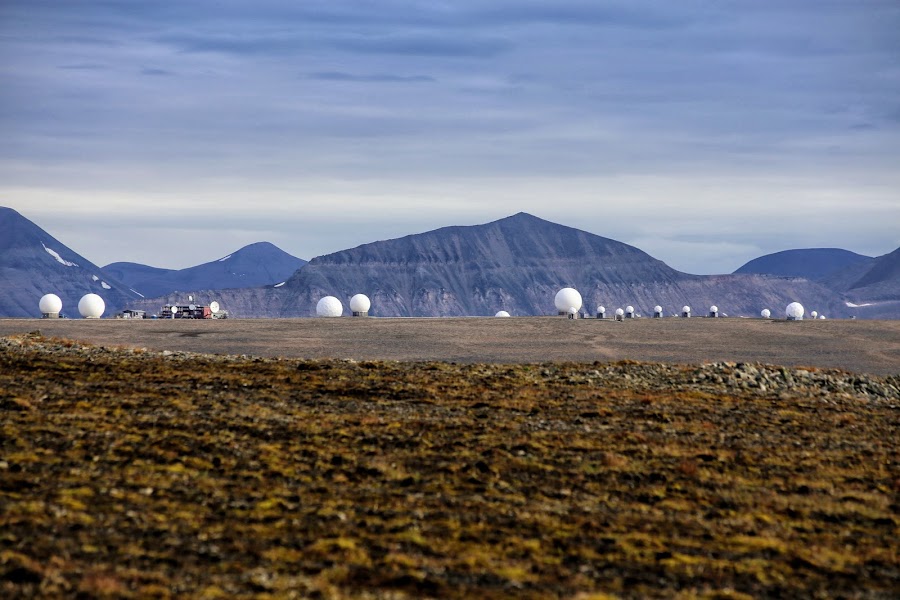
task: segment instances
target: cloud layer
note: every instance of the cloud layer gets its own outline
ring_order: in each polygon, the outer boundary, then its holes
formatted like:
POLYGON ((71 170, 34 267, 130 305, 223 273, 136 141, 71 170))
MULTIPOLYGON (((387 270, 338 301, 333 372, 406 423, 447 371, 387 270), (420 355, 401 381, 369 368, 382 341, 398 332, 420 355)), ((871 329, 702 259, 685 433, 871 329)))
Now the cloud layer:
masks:
POLYGON ((18 209, 95 261, 132 260, 167 267, 185 267, 264 239, 304 258, 359 244, 445 225, 483 222, 522 210, 639 246, 678 268, 696 272, 729 272, 759 254, 792 247, 837 246, 868 254, 885 253, 900 245, 896 224, 900 222, 900 8, 894 0, 863 2, 688 2, 260 2, 4 2, 0 7, 0 203, 18 209), (184 258, 183 247, 197 243, 202 256, 184 258))

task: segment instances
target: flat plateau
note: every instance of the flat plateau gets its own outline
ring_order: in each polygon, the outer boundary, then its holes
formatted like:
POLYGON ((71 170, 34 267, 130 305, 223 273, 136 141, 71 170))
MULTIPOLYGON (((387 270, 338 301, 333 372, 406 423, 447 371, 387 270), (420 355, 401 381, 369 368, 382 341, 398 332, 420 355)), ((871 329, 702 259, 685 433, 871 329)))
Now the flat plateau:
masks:
POLYGON ((688 364, 723 361, 844 369, 853 372, 887 375, 900 373, 900 321, 828 320, 790 322, 779 320, 729 318, 654 319, 646 318, 619 322, 593 319, 573 320, 555 317, 471 318, 342 318, 332 319, 124 320, 62 320, 12 319, 0 320, 0 336, 40 330, 44 335, 81 340, 101 345, 268 357, 359 359, 363 360, 444 361, 471 363, 535 363, 551 361, 595 362, 626 360, 688 364))

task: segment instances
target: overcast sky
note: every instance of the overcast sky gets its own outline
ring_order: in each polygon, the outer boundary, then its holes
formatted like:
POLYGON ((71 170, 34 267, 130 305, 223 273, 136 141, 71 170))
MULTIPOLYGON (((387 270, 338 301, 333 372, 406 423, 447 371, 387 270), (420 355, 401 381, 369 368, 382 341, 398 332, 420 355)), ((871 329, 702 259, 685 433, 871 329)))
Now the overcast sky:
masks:
POLYGON ((839 247, 874 256, 900 247, 900 5, 896 0, 678 0, 584 2, 508 0, 398 1, 87 1, 3 0, 0 4, 0 205, 12 207, 97 264, 126 260, 175 269, 216 259, 254 241, 269 241, 301 259, 443 226, 483 223, 522 211, 637 246, 680 270, 697 273, 730 272, 758 255, 797 247, 839 247))

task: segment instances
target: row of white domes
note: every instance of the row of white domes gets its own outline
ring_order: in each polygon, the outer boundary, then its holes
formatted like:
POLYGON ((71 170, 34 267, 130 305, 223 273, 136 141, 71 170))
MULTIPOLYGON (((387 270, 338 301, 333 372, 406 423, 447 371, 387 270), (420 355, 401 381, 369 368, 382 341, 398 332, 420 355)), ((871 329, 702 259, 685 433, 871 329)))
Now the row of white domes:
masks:
MULTIPOLYGON (((90 293, 83 296, 78 303, 78 310, 82 317, 87 318, 100 318, 105 310, 105 302, 98 294, 90 293)), ((62 300, 55 294, 50 293, 42 296, 39 302, 39 309, 42 314, 59 314, 63 308, 62 300)))

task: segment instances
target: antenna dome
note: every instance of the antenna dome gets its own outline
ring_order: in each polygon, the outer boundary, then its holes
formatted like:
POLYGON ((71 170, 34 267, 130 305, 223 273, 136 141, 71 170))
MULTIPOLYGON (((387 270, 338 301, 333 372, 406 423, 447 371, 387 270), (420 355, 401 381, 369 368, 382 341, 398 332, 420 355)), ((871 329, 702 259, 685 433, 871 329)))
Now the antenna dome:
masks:
POLYGON ((792 302, 786 307, 785 312, 787 318, 795 320, 802 320, 805 310, 803 306, 798 302, 792 302))
POLYGON ((768 309, 763 309, 760 314, 761 314, 761 317, 766 319, 770 318, 772 312, 768 309))
POLYGON ((498 311, 495 315, 495 317, 510 317, 510 314, 506 311, 500 310, 502 311, 498 311))
POLYGON ((91 293, 83 296, 78 303, 78 309, 83 318, 100 318, 105 310, 105 302, 99 295, 91 293))
POLYGON ((682 312, 686 313, 690 313, 691 311, 691 310, 690 306, 685 305, 682 309, 682 312))
POLYGON ((555 297, 554 303, 558 311, 563 312, 568 312, 570 308, 575 308, 577 312, 582 306, 583 302, 582 297, 578 291, 573 288, 567 287, 558 291, 555 297))
POLYGON ((48 314, 59 313, 62 308, 62 300, 55 294, 49 293, 51 294, 46 294, 39 299, 39 309, 42 314, 48 314))
POLYGON ((343 311, 343 307, 340 301, 335 296, 325 296, 318 301, 316 308, 316 314, 320 317, 340 317, 343 311))
POLYGON ((367 313, 371 306, 371 300, 365 295, 360 293, 353 296, 349 302, 350 310, 353 312, 358 312, 367 313))
POLYGON ((615 314, 619 316, 622 316, 626 313, 625 312, 622 308, 618 308, 617 310, 616 308, 615 314))

